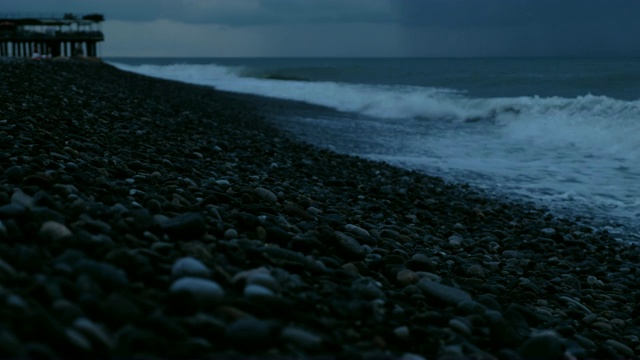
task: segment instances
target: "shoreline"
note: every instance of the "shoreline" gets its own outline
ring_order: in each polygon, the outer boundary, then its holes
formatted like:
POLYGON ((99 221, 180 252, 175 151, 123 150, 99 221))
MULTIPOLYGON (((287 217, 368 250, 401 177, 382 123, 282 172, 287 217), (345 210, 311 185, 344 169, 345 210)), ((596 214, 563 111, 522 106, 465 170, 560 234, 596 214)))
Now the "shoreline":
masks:
MULTIPOLYGON (((0 299, 10 306, 3 313, 0 356, 19 357, 49 354, 59 357, 109 355, 120 358, 143 354, 151 357, 258 356, 387 356, 393 358, 564 358, 630 358, 639 355, 638 303, 640 288, 635 268, 640 258, 639 246, 616 242, 611 236, 522 204, 496 202, 469 186, 446 183, 442 179, 372 161, 333 153, 292 140, 259 115, 263 99, 127 73, 97 62, 0 62, 0 129, 2 136, 0 151, 0 275, 4 279, 0 299)), ((266 99, 267 106, 287 106, 291 102, 266 99)))

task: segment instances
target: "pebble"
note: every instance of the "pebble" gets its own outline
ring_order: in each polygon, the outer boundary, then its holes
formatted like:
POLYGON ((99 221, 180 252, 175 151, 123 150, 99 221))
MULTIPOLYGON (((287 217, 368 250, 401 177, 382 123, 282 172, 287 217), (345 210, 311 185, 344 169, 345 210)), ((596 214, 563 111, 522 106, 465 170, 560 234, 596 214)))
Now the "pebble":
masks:
POLYGON ((287 342, 292 342, 304 349, 316 349, 320 347, 323 341, 322 337, 318 336, 311 332, 301 328, 289 325, 283 328, 280 335, 283 340, 287 342))
POLYGON ((398 358, 420 360, 450 356, 457 358, 634 358, 640 340, 637 328, 638 248, 610 226, 604 232, 596 220, 559 218, 526 203, 506 202, 485 196, 483 190, 304 145, 263 121, 239 99, 186 84, 157 82, 93 62, 17 62, 12 68, 0 60, 0 83, 12 91, 0 92, 0 254, 0 358, 139 358, 283 357, 310 358, 321 354, 344 358, 398 358))
POLYGON ((238 238, 239 234, 238 234, 237 230, 230 228, 225 231, 224 236, 225 239, 234 239, 238 238))
POLYGON ((35 205, 35 200, 30 196, 26 194, 21 190, 20 189, 16 189, 11 197, 11 203, 17 205, 22 206, 25 208, 30 209, 34 207, 35 205))
POLYGON ((471 296, 462 290, 458 289, 435 282, 425 279, 418 281, 417 285, 425 294, 444 303, 457 306, 459 304, 466 301, 472 301, 471 296))
POLYGON ((76 265, 76 270, 80 273, 90 275, 95 281, 108 288, 115 289, 125 287, 130 283, 126 272, 119 268, 107 263, 103 263, 88 259, 81 259, 76 265))
POLYGON ((89 340, 79 331, 72 328, 68 328, 64 330, 66 336, 72 345, 86 352, 90 352, 92 350, 92 346, 89 340))
POLYGON ((609 339, 604 342, 609 345, 613 348, 620 354, 626 357, 631 358, 635 356, 634 352, 632 349, 625 345, 617 341, 612 339, 609 339))
POLYGON ((354 238, 344 233, 340 232, 335 232, 338 243, 339 248, 343 251, 344 257, 347 259, 361 260, 365 257, 366 253, 361 244, 354 238))
POLYGON ((418 282, 419 278, 417 274, 413 271, 411 270, 406 269, 399 271, 396 276, 396 279, 401 283, 405 285, 414 284, 418 282))
POLYGON ((556 334, 550 331, 547 331, 534 335, 527 340, 525 342, 520 348, 518 352, 525 359, 556 359, 560 360, 564 358, 565 346, 561 338, 556 334))
POLYGON ((65 225, 55 221, 47 221, 43 223, 40 229, 40 235, 45 239, 53 241, 58 241, 72 236, 72 233, 65 225))
POLYGON ((366 230, 358 226, 351 224, 347 224, 344 229, 351 233, 360 237, 366 238, 370 236, 369 232, 366 230))
POLYGON ((235 321, 226 328, 226 338, 229 343, 242 351, 249 352, 253 352, 261 350, 269 346, 273 341, 275 326, 272 322, 251 318, 243 318, 235 321))
POLYGON ((411 270, 418 272, 422 271, 423 272, 435 272, 436 268, 433 262, 429 258, 422 254, 414 254, 411 258, 404 263, 405 267, 411 270))
POLYGON ((279 291, 279 284, 277 280, 269 273, 259 273, 249 276, 246 280, 248 284, 254 284, 263 286, 273 291, 279 291))
POLYGON ((351 288, 353 292, 368 300, 381 299, 387 298, 384 292, 376 282, 370 279, 366 278, 362 278, 353 282, 351 288))
POLYGON ((198 213, 185 213, 160 223, 160 226, 168 235, 178 237, 185 239, 193 239, 201 237, 206 231, 206 223, 204 217, 198 213))
POLYGON ((252 298, 270 298, 275 296, 275 293, 270 289, 261 285, 255 284, 247 284, 244 289, 243 293, 245 297, 252 298))
POLYGON ((14 267, 2 259, 0 257, 0 278, 14 277, 17 273, 14 267))
POLYGON ((100 344, 100 348, 106 351, 110 351, 113 347, 113 342, 111 338, 104 329, 100 327, 92 321, 84 317, 79 317, 73 322, 73 326, 87 337, 95 342, 100 344))
POLYGON ((195 258, 188 256, 190 257, 184 257, 177 260, 172 267, 171 272, 173 278, 188 277, 186 276, 196 277, 200 277, 205 278, 210 276, 211 272, 201 261, 195 258))
POLYGON ((174 281, 170 288, 171 293, 180 293, 185 292, 191 294, 199 304, 206 304, 210 302, 214 302, 219 300, 223 297, 225 293, 221 286, 216 281, 193 277, 183 277, 174 281))
POLYGON ((470 337, 472 334, 471 328, 463 321, 459 319, 453 319, 449 320, 449 324, 448 322, 449 327, 460 334, 464 335, 466 337, 470 337))
POLYGON ((278 202, 278 198, 276 194, 269 190, 261 187, 255 189, 255 192, 258 197, 259 198, 268 202, 272 203, 276 203, 278 202))
POLYGON ((540 230, 543 235, 550 236, 556 234, 556 230, 553 228, 544 228, 540 230))

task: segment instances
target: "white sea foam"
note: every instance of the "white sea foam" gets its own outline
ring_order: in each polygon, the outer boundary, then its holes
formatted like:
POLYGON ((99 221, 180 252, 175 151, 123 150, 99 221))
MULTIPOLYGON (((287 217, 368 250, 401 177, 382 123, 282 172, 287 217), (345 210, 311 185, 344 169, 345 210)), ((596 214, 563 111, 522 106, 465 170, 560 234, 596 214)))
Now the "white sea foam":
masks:
POLYGON ((484 186, 488 186, 544 201, 567 204, 590 203, 606 212, 616 211, 632 218, 640 216, 640 196, 634 190, 640 181, 640 172, 637 167, 640 156, 640 130, 640 100, 628 101, 586 94, 572 98, 527 96, 513 97, 475 98, 467 96, 464 90, 402 85, 383 85, 262 79, 243 76, 247 69, 214 65, 137 65, 114 64, 118 68, 155 77, 211 86, 222 90, 302 101, 371 117, 380 125, 379 131, 367 129, 360 132, 369 138, 362 139, 385 147, 364 146, 358 149, 351 138, 341 141, 354 132, 347 119, 308 119, 304 121, 332 127, 325 136, 318 127, 312 141, 344 151, 413 168, 420 168, 484 186))

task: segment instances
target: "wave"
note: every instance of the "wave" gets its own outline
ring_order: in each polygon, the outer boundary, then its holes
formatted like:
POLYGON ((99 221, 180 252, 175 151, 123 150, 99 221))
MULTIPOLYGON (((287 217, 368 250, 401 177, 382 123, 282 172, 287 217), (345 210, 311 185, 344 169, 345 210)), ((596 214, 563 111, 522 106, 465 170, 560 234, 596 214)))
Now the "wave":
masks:
POLYGON ((214 64, 134 65, 111 63, 120 69, 156 77, 209 86, 222 90, 305 102, 376 118, 395 119, 420 119, 458 123, 480 123, 484 126, 498 126, 506 140, 526 144, 543 144, 558 146, 596 147, 603 143, 617 151, 627 150, 637 152, 640 160, 640 141, 628 134, 640 132, 640 100, 632 101, 614 99, 606 96, 583 95, 573 98, 525 96, 521 97, 467 98, 465 90, 421 86, 361 84, 295 79, 284 76, 273 78, 258 78, 248 76, 256 72, 244 67, 223 66, 214 64))

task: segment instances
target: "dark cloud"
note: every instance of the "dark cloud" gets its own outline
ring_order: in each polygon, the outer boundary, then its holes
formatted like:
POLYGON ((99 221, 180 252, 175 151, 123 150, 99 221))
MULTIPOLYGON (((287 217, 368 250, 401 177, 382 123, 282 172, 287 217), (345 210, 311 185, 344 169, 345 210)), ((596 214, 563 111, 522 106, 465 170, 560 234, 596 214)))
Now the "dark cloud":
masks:
MULTIPOLYGON (((475 54, 480 55, 477 50, 485 45, 484 56, 640 56, 640 44, 637 40, 637 34, 640 34, 640 22, 636 19, 640 11, 640 1, 636 0, 423 0, 419 1, 399 0, 398 4, 402 24, 409 27, 429 28, 434 31, 456 34, 455 38, 461 43, 453 46, 475 48, 475 54)), ((414 32, 413 34, 424 34, 424 32, 414 32)), ((416 45, 418 39, 414 38, 416 45)))
POLYGON ((395 8, 390 0, 106 0, 102 1, 70 0, 65 1, 66 7, 62 9, 60 0, 7 0, 12 2, 6 11, 20 11, 49 13, 54 12, 100 12, 105 14, 108 19, 130 21, 151 21, 161 19, 168 19, 188 23, 213 23, 236 26, 250 26, 270 24, 306 23, 383 22, 393 21, 394 15, 391 10, 395 8))
MULTIPOLYGON (((401 54, 392 53, 398 46, 387 46, 389 52, 380 56, 640 56, 640 41, 636 38, 640 31, 640 0, 63 0, 2 0, 2 11, 15 11, 37 13, 66 12, 87 13, 100 12, 108 19, 135 23, 152 22, 162 19, 197 26, 212 24, 241 29, 289 27, 304 37, 306 31, 319 41, 343 40, 332 31, 323 30, 327 35, 323 38, 316 25, 321 24, 339 29, 345 24, 359 24, 378 25, 380 29, 398 28, 397 34, 393 34, 406 50, 401 54)), ((363 38, 367 34, 344 34, 346 38, 363 38)), ((335 41, 336 46, 344 46, 344 41, 335 41)), ((362 27, 371 30, 372 26, 362 27)))

